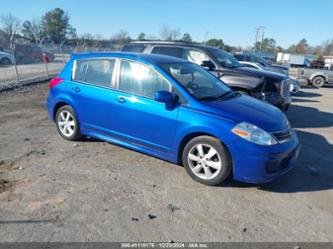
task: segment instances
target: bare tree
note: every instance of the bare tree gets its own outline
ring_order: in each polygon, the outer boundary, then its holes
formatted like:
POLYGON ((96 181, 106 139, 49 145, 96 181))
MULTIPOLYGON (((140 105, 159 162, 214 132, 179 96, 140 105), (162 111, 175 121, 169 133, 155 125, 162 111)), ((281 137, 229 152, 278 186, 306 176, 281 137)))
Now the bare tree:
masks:
POLYGON ((160 30, 160 35, 163 40, 169 41, 173 41, 178 39, 181 34, 179 30, 180 29, 172 29, 170 28, 166 25, 164 25, 160 30))
POLYGON ((111 39, 114 43, 119 44, 123 44, 127 43, 131 41, 131 39, 127 31, 123 30, 120 30, 120 31, 112 36, 111 39))
POLYGON ((2 15, 0 18, 0 22, 2 25, 2 30, 8 40, 12 37, 13 34, 17 33, 20 27, 20 21, 15 17, 11 14, 6 14, 8 15, 2 15))

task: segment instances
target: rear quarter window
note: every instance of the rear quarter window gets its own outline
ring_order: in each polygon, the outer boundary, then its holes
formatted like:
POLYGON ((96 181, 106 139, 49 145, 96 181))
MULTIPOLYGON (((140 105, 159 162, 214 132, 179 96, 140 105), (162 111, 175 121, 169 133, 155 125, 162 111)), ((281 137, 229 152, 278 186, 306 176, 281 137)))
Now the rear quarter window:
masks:
POLYGON ((109 87, 111 87, 111 85, 113 74, 115 64, 115 60, 111 59, 91 59, 93 60, 89 60, 77 61, 76 70, 74 77, 74 80, 85 82, 98 86, 109 87))
POLYGON ((124 45, 124 48, 123 46, 122 51, 129 52, 143 52, 145 48, 145 45, 141 44, 127 44, 129 45, 124 45))
POLYGON ((182 58, 183 54, 183 48, 177 47, 158 46, 155 46, 152 51, 151 53, 154 54, 159 54, 171 56, 175 57, 182 58))

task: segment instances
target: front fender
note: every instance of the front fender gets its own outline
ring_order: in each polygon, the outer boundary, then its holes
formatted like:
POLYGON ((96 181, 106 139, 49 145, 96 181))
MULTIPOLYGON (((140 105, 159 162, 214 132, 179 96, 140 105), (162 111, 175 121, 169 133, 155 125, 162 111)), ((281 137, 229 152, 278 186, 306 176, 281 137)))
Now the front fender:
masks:
POLYGON ((231 120, 220 117, 216 115, 203 112, 187 107, 182 106, 179 110, 179 114, 178 127, 176 133, 175 148, 178 150, 182 143, 185 138, 194 134, 205 134, 213 136, 218 138, 222 142, 226 145, 230 144, 238 138, 238 137, 230 131, 235 126, 235 122, 231 120))

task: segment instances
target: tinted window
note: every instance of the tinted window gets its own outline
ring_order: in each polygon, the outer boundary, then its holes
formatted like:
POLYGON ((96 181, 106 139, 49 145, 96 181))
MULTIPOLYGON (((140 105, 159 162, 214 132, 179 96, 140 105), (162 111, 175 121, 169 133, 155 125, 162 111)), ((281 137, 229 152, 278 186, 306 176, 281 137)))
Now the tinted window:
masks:
POLYGON ((152 51, 151 53, 155 54, 159 54, 171 56, 175 57, 182 58, 183 49, 179 47, 173 47, 159 46, 155 46, 152 51))
POLYGON ((153 99, 155 93, 158 91, 163 90, 169 91, 169 85, 167 81, 158 74, 152 69, 140 63, 133 62, 124 60, 121 65, 120 79, 119 84, 119 89, 123 91, 137 95, 145 96, 153 99))
POLYGON ((186 49, 185 51, 184 58, 189 61, 195 63, 199 65, 201 65, 203 61, 211 61, 208 55, 205 53, 199 50, 195 49, 186 49))
POLYGON ((100 86, 109 87, 111 86, 113 71, 115 63, 115 60, 101 59, 97 59, 99 60, 92 60, 78 61, 77 63, 77 67, 75 76, 75 80, 87 82, 96 85, 100 86))
POLYGON ((145 45, 141 44, 127 44, 126 46, 125 44, 122 50, 122 51, 131 52, 143 52, 145 48, 145 45))

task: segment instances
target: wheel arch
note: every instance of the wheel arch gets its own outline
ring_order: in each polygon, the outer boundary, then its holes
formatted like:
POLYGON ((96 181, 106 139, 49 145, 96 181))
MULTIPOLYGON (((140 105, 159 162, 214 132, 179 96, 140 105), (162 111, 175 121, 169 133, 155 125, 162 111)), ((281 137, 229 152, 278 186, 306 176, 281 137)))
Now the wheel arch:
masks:
POLYGON ((320 77, 324 78, 325 82, 327 82, 327 78, 324 74, 320 73, 316 73, 312 74, 309 78, 309 80, 312 82, 316 77, 320 77))
POLYGON ((224 144, 224 146, 230 155, 231 155, 229 150, 225 143, 217 136, 211 133, 207 132, 202 132, 196 131, 187 134, 182 138, 179 144, 177 154, 177 163, 178 165, 182 165, 182 154, 185 147, 188 142, 192 139, 199 136, 209 136, 218 139, 223 146, 224 144))

